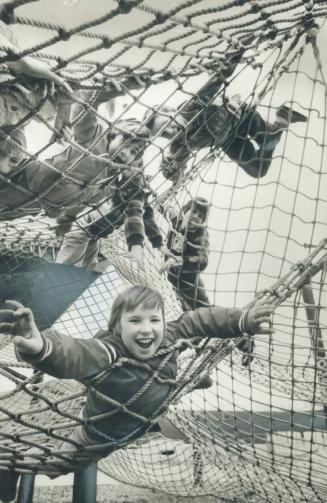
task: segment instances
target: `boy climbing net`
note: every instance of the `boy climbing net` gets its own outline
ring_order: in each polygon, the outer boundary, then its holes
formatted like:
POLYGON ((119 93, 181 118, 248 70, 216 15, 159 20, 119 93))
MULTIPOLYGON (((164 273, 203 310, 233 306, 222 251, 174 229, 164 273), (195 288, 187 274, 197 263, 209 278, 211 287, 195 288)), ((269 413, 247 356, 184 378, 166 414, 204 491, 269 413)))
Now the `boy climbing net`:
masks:
POLYGON ((206 225, 209 208, 209 202, 205 199, 197 196, 194 200, 190 200, 184 205, 179 214, 171 217, 171 228, 167 237, 167 247, 172 256, 166 256, 165 262, 161 268, 161 272, 167 270, 167 275, 168 279, 176 289, 186 308, 191 309, 211 305, 205 289, 204 284, 200 276, 200 272, 204 271, 208 265, 209 253, 209 233, 206 225))
POLYGON ((7 308, 0 310, 0 334, 11 334, 19 357, 36 368, 58 378, 69 378, 81 380, 88 386, 87 398, 82 414, 85 423, 75 428, 71 438, 77 447, 99 446, 102 456, 107 455, 130 441, 140 437, 150 429, 154 420, 165 412, 176 385, 177 358, 180 347, 179 339, 206 338, 237 338, 245 334, 272 334, 274 330, 268 325, 274 309, 268 302, 257 304, 249 310, 230 309, 216 306, 200 308, 183 314, 178 320, 166 323, 163 299, 159 293, 147 287, 136 285, 119 295, 113 305, 107 330, 102 330, 92 339, 73 339, 50 329, 40 334, 35 322, 32 311, 16 301, 7 301, 7 308))
POLYGON ((238 94, 228 97, 225 93, 224 86, 241 61, 245 48, 225 54, 228 65, 222 70, 218 70, 215 76, 209 78, 208 82, 187 102, 176 108, 165 106, 160 108, 153 107, 145 115, 144 120, 154 136, 162 136, 170 140, 168 153, 164 153, 161 168, 163 175, 175 184, 180 184, 185 180, 189 162, 201 149, 210 148, 212 152, 221 149, 233 161, 237 163, 248 175, 254 178, 260 178, 266 175, 270 166, 274 152, 281 139, 283 132, 287 130, 292 123, 307 122, 307 117, 284 104, 277 109, 275 121, 271 123, 263 119, 257 109, 256 105, 244 103, 238 94))

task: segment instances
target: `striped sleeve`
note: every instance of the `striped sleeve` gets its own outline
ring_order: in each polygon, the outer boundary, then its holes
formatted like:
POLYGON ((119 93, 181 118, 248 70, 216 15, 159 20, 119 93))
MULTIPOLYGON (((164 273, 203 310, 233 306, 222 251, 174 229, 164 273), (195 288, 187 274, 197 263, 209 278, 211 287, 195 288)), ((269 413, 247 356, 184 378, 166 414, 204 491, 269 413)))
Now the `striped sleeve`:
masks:
POLYGON ((108 366, 111 366, 117 359, 117 354, 115 348, 110 344, 105 343, 102 341, 98 339, 95 339, 95 340, 102 348, 106 353, 108 357, 108 366))

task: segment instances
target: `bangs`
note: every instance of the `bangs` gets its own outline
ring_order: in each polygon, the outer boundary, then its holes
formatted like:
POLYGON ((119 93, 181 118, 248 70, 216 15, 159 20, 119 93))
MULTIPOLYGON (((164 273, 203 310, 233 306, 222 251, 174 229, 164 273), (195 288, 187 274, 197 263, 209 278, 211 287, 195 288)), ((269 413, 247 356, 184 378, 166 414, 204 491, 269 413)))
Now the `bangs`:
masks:
POLYGON ((125 292, 124 307, 124 311, 133 311, 136 307, 141 306, 145 309, 158 309, 163 311, 164 304, 162 297, 159 293, 152 289, 139 285, 137 285, 125 292))
POLYGON ((120 320, 123 312, 133 311, 135 309, 139 306, 141 306, 145 309, 156 309, 161 310, 164 319, 164 301, 160 293, 148 287, 141 285, 135 285, 119 295, 115 300, 112 307, 110 319, 108 325, 108 329, 115 333, 119 333, 120 320))

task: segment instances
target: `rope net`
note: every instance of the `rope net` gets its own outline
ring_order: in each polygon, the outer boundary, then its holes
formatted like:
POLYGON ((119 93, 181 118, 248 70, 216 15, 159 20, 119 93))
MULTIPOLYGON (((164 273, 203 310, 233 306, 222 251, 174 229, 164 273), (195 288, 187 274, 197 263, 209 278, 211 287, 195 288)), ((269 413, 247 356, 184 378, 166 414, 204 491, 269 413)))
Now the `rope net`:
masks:
MULTIPOLYGON (((41 330, 52 326, 69 337, 91 337, 106 325, 110 308, 117 295, 133 284, 145 284, 163 293, 168 321, 175 319, 184 311, 203 305, 250 306, 259 299, 274 299, 273 336, 256 336, 254 349, 246 336, 239 340, 205 340, 180 352, 175 391, 169 397, 166 428, 130 442, 105 458, 96 445, 81 449, 76 457, 72 431, 86 421, 80 415, 88 388, 83 383, 44 376, 16 358, 10 336, 0 336, 0 469, 56 475, 78 469, 85 463, 100 458, 99 469, 121 481, 178 495, 215 495, 221 502, 322 502, 326 500, 326 333, 327 313, 326 264, 326 83, 319 48, 327 11, 324 1, 228 1, 170 0, 159 8, 155 0, 88 1, 1 1, 1 56, 0 246, 1 302, 11 297, 32 308, 41 330), (179 234, 201 260, 183 277, 173 265, 163 275, 159 271, 165 259, 146 221, 143 266, 132 260, 126 221, 135 190, 142 187, 146 210, 155 221, 168 247, 177 255, 179 234), (31 55, 71 85, 69 90, 48 78, 37 78, 11 65, 31 55), (195 245, 183 226, 183 216, 197 205, 202 207, 206 228, 195 245), (126 179, 127 152, 134 156, 126 179), (61 121, 69 107, 69 120, 61 121), (124 138, 114 150, 116 138, 124 138), (92 138, 85 141, 85 128, 92 138)), ((133 417, 129 404, 110 404, 125 410, 133 417)))

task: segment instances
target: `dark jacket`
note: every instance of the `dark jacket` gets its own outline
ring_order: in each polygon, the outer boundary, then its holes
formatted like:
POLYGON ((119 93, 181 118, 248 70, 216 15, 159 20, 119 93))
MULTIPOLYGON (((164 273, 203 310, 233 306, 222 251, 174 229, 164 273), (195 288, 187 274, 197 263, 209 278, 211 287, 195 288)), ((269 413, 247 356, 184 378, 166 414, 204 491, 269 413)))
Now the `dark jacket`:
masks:
POLYGON ((51 329, 42 334, 46 343, 42 352, 36 357, 20 355, 23 359, 42 371, 59 378, 75 378, 90 384, 83 417, 89 419, 101 414, 107 415, 91 423, 94 427, 86 425, 86 431, 91 438, 99 443, 113 439, 117 442, 122 442, 128 438, 141 436, 151 424, 151 420, 158 416, 167 408, 170 395, 175 389, 178 351, 174 345, 178 339, 189 339, 194 337, 233 338, 241 336, 239 321, 242 311, 218 307, 202 308, 183 314, 178 320, 167 323, 164 339, 155 356, 144 362, 135 361, 123 344, 120 336, 106 331, 99 332, 94 339, 75 339, 61 334, 51 329), (118 361, 116 365, 109 361, 108 354, 117 355, 118 361), (49 354, 41 361, 48 350, 49 341, 52 348, 49 354))
POLYGON ((205 270, 208 264, 209 238, 209 233, 204 223, 201 227, 186 227, 182 229, 183 216, 172 219, 172 228, 169 232, 167 238, 167 247, 174 255, 183 257, 182 269, 185 271, 197 271, 199 272, 205 270), (183 235, 183 244, 181 252, 175 249, 174 248, 174 242, 178 234, 183 235), (198 260, 194 262, 189 261, 189 257, 198 256, 198 260))
POLYGON ((174 168, 169 168, 166 160, 161 163, 161 169, 165 177, 174 181, 178 180, 180 172, 184 172, 187 166, 188 160, 200 150, 204 148, 214 148, 219 149, 234 136, 234 132, 239 120, 239 113, 230 105, 230 101, 221 96, 217 97, 222 82, 220 77, 211 79, 188 103, 181 105, 179 113, 185 120, 187 124, 185 128, 180 128, 180 131, 170 144, 169 157, 173 159, 169 164, 173 163, 174 168))
POLYGON ((154 248, 159 248, 163 242, 161 233, 156 223, 153 209, 148 202, 148 198, 150 194, 146 189, 143 175, 139 173, 133 173, 133 169, 126 169, 115 180, 112 198, 112 210, 102 218, 98 219, 88 227, 88 232, 94 237, 98 238, 107 236, 124 224, 126 241, 130 251, 133 245, 144 245, 144 239, 146 235, 154 248))

